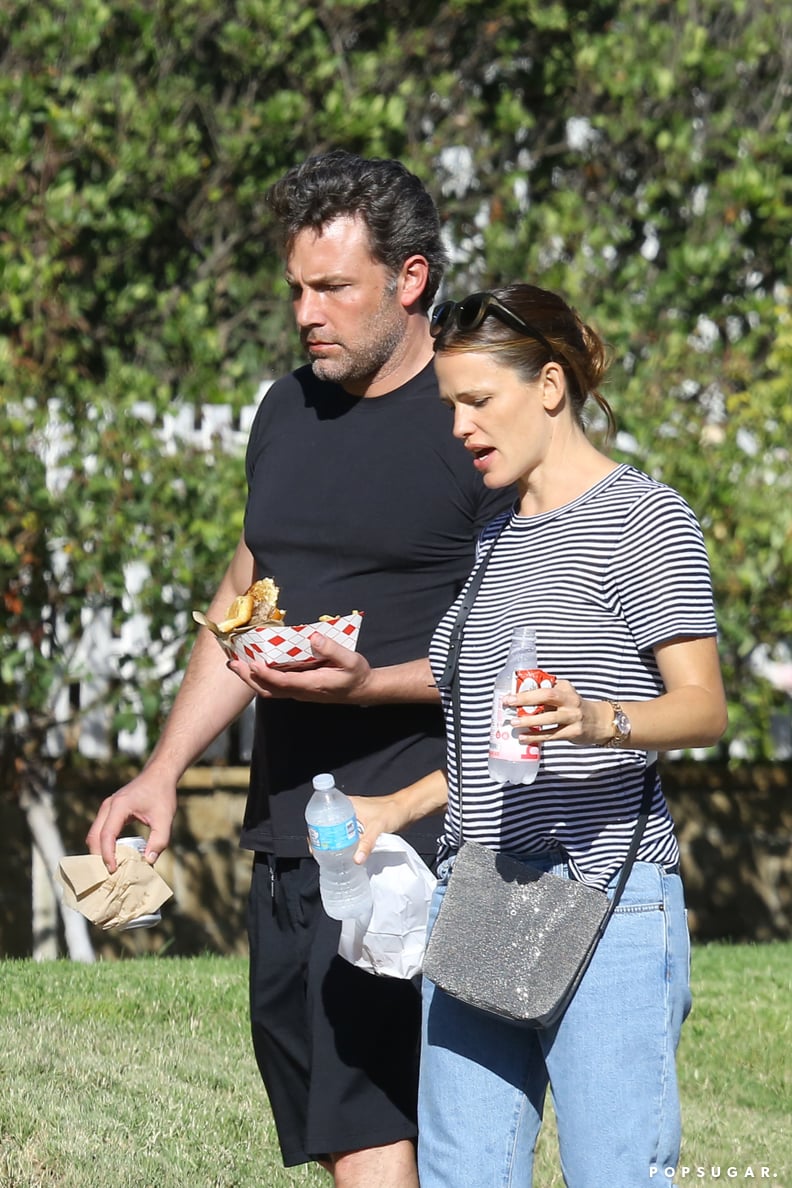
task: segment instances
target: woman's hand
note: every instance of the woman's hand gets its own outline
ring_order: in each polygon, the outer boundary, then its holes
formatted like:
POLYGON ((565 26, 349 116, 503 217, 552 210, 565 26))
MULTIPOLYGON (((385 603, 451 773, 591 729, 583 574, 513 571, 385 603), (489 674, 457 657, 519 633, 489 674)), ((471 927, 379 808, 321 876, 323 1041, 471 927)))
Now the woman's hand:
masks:
POLYGON ((358 849, 354 857, 357 863, 365 862, 374 848, 377 838, 383 833, 398 833, 407 826, 407 814, 400 806, 396 796, 350 796, 361 829, 358 849))
POLYGON ((538 744, 551 739, 563 739, 578 745, 600 745, 612 735, 613 710, 609 702, 583 699, 569 681, 557 680, 552 687, 526 690, 503 698, 503 705, 518 707, 540 707, 541 711, 519 716, 514 731, 521 742, 538 744))
MULTIPOLYGON (((658 645, 654 650, 665 691, 656 697, 636 702, 623 701, 618 694, 614 694, 630 720, 631 728, 627 749, 658 751, 715 745, 727 726, 727 711, 715 639, 680 637, 658 645)), ((582 746, 603 745, 613 737, 614 710, 610 700, 583 699, 570 682, 558 679, 553 687, 522 691, 504 698, 504 705, 519 707, 542 706, 542 712, 525 717, 514 730, 521 741, 539 744, 558 739, 582 746)))
POLYGON ((355 854, 355 863, 364 863, 372 851, 379 835, 384 832, 400 833, 409 825, 444 808, 447 804, 448 790, 445 773, 439 769, 414 783, 390 795, 377 797, 355 796, 350 797, 358 819, 363 828, 358 849, 355 854))

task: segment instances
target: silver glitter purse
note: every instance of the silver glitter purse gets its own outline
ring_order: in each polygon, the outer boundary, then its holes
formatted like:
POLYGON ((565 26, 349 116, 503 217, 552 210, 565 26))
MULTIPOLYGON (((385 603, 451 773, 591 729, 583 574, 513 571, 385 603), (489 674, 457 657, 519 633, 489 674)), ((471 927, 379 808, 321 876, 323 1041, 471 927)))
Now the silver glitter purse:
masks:
POLYGON ((466 1004, 536 1029, 550 1027, 562 1014, 575 993, 607 922, 610 901, 604 893, 581 883, 538 870, 503 853, 497 853, 470 840, 463 844, 456 858, 446 893, 426 950, 422 972, 437 985, 466 1004))
MULTIPOLYGON (((455 859, 445 896, 428 942, 422 972, 440 988, 469 1005, 527 1027, 544 1030, 558 1021, 571 1001, 620 898, 637 853, 650 810, 655 776, 655 763, 645 770, 642 801, 628 853, 612 898, 596 888, 537 869, 511 856, 469 841, 463 843, 455 859)), ((451 689, 457 769, 461 784, 462 759, 458 659, 464 624, 482 580, 484 570, 494 548, 494 543, 468 588, 452 632, 447 666, 440 684, 451 689)))

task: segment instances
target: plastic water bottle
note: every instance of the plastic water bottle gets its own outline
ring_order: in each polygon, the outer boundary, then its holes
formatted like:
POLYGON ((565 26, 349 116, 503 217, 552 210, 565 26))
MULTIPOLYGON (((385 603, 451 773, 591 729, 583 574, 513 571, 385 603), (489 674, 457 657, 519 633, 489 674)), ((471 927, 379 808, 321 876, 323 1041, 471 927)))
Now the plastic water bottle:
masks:
POLYGON ((324 773, 313 777, 314 792, 307 806, 305 816, 311 848, 320 868, 320 893, 324 909, 328 916, 337 920, 356 918, 370 919, 372 910, 372 896, 368 873, 363 865, 356 864, 353 859, 358 846, 359 829, 353 805, 347 796, 337 788, 332 774, 324 773))
POLYGON ((544 682, 534 678, 534 674, 545 677, 537 668, 536 636, 534 628, 518 627, 513 630, 510 648, 505 665, 496 677, 493 695, 489 750, 489 773, 492 779, 502 784, 530 784, 535 780, 540 764, 540 749, 535 743, 521 744, 513 732, 519 721, 519 717, 539 710, 523 708, 519 714, 516 708, 503 706, 502 697, 517 692, 522 687, 537 687, 544 682))

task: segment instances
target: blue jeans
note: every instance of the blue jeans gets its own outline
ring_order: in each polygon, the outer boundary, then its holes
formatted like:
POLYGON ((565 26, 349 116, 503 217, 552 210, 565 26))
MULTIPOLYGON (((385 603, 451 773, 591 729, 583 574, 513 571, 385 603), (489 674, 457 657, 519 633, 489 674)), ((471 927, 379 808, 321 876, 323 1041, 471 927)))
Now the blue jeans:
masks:
MULTIPOLYGON (((422 1050, 419 1095, 419 1172, 421 1188, 531 1188, 535 1148, 548 1084, 556 1113, 562 1171, 567 1188, 643 1188, 658 1183, 649 1170, 677 1166, 681 1133, 675 1054, 683 1021, 690 1009, 688 932, 681 879, 655 864, 636 862, 618 906, 573 1001, 559 1023, 544 1033, 522 1028, 467 1007, 424 979, 422 1050)), ((527 861, 561 875, 569 874, 559 855, 524 856, 527 861)), ((448 871, 442 869, 428 919, 431 930, 447 885, 448 871)))

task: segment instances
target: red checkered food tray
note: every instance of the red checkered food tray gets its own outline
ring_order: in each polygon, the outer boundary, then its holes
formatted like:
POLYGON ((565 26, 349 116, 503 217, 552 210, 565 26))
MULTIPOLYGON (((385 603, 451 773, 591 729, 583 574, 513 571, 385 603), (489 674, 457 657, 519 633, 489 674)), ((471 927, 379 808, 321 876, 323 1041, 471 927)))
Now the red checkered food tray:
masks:
POLYGON ((356 649, 362 617, 361 612, 308 624, 288 626, 282 624, 262 626, 236 632, 232 635, 216 638, 229 657, 248 663, 263 662, 270 666, 282 668, 316 662, 310 647, 309 638, 313 633, 320 633, 352 651, 356 649))

